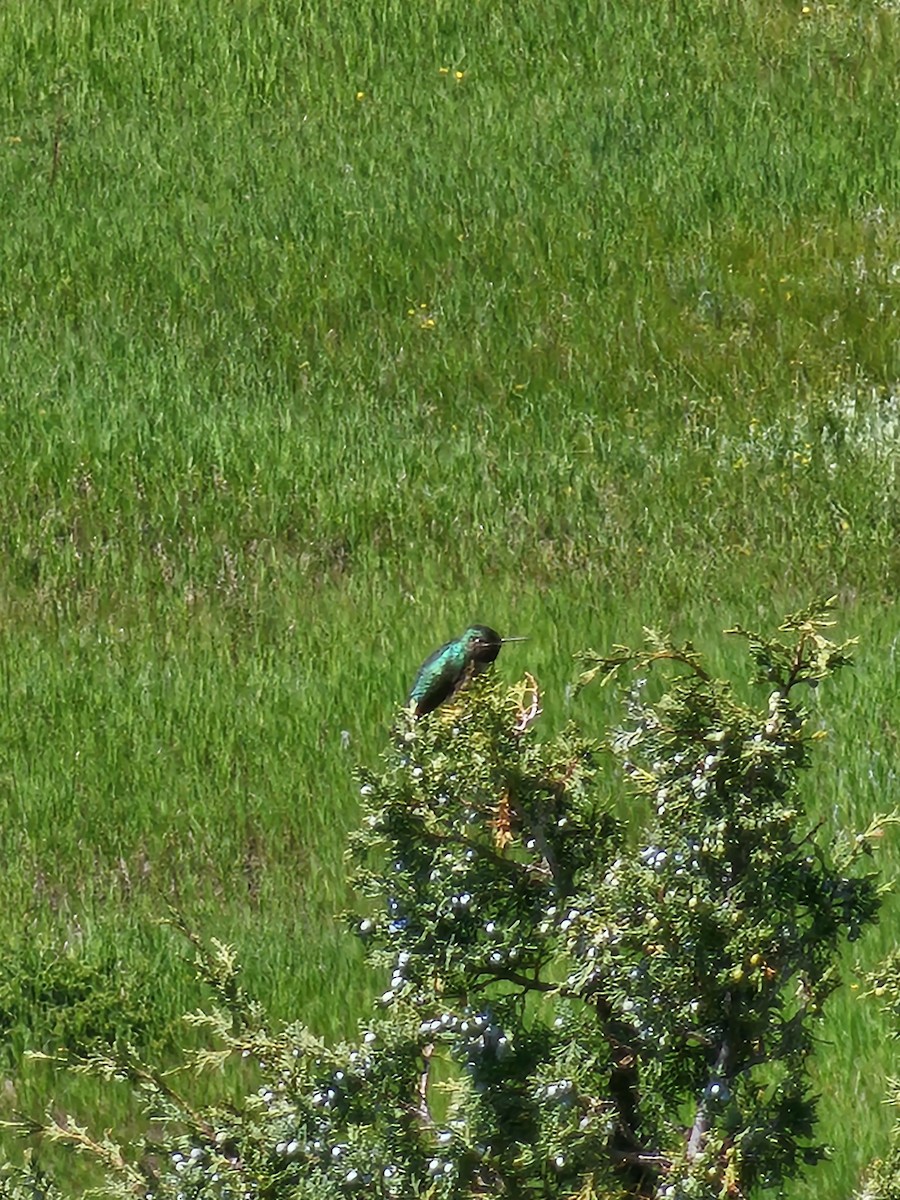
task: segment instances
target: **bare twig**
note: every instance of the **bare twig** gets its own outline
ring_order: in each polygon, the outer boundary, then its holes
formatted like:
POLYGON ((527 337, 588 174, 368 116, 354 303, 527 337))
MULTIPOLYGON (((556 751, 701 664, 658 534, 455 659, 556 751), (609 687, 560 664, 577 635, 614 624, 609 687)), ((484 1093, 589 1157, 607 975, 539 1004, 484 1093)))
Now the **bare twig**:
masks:
POLYGON ((517 706, 518 710, 517 719, 514 728, 514 732, 521 735, 541 714, 539 687, 533 675, 525 672, 525 681, 521 686, 521 695, 517 697, 517 706), (530 694, 531 698, 530 702, 526 704, 525 697, 530 694))

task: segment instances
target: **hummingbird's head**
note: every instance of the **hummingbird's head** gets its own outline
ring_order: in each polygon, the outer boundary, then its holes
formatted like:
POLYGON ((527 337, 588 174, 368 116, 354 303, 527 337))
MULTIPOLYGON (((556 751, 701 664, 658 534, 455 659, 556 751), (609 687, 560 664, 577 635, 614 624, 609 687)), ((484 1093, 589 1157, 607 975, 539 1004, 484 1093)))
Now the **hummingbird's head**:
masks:
POLYGON ((486 665, 494 661, 497 657, 503 642, 527 640, 523 638, 503 638, 493 629, 484 625, 473 625, 466 630, 461 639, 465 646, 467 654, 477 663, 486 665))

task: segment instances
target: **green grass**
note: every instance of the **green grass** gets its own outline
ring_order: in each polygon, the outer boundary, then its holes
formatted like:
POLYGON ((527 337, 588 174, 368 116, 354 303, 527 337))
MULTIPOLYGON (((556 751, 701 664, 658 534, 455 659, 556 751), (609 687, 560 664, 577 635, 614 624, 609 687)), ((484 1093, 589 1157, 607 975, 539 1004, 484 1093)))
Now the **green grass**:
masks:
MULTIPOLYGON (((856 678, 820 698, 835 742, 810 784, 824 815, 853 823, 892 805, 899 716, 895 656, 900 520, 900 221, 900 17, 891 3, 753 3, 417 6, 93 1, 0 8, 0 192, 5 198, 0 280, 0 649, 1 955, 12 980, 33 944, 120 972, 146 1039, 168 1045, 176 1015, 198 1001, 179 939, 155 923, 174 902, 201 931, 239 944, 249 983, 280 1017, 300 1015, 329 1036, 354 1027, 372 987, 334 914, 347 902, 342 849, 357 815, 352 763, 373 760, 419 660, 474 618, 533 640, 503 653, 501 671, 538 674, 550 727, 570 711, 597 732, 615 715, 605 695, 565 703, 575 650, 636 638, 645 622, 707 640, 718 669, 734 661, 718 634, 736 621, 765 625, 818 592, 840 595, 844 628, 864 634, 856 678)), ((844 1198, 865 1161, 883 1145, 884 1030, 849 991, 835 1000, 820 1069, 826 1127, 837 1157, 792 1194, 844 1198)), ((5 1068, 22 1103, 40 1108, 49 1081, 20 1051, 47 1039, 47 1015, 17 1016, 5 1068)), ((126 1106, 59 1078, 63 1099, 101 1121, 128 1119, 126 1106)), ((896 910, 859 952, 870 963, 891 943, 896 910)), ((888 838, 884 867, 896 871, 900 849, 888 838)))

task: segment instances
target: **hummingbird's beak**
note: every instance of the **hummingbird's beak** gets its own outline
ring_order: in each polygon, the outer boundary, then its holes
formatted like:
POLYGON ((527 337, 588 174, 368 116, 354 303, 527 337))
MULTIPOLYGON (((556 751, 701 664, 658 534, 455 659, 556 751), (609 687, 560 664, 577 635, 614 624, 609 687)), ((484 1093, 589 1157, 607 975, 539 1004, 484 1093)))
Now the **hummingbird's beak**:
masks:
POLYGON ((518 637, 506 637, 501 639, 501 643, 522 642, 530 640, 527 636, 520 636, 518 637))

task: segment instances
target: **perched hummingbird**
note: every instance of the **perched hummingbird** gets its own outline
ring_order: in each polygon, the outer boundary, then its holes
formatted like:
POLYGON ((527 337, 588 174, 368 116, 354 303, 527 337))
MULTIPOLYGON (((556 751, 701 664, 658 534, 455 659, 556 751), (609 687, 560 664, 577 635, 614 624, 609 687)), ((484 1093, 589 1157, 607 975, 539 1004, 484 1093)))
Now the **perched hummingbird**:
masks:
POLYGON ((528 640, 522 637, 502 637, 492 628, 482 625, 472 625, 458 638, 447 642, 426 659, 418 671, 407 702, 413 707, 416 719, 426 715, 452 696, 497 658, 503 643, 528 640))

